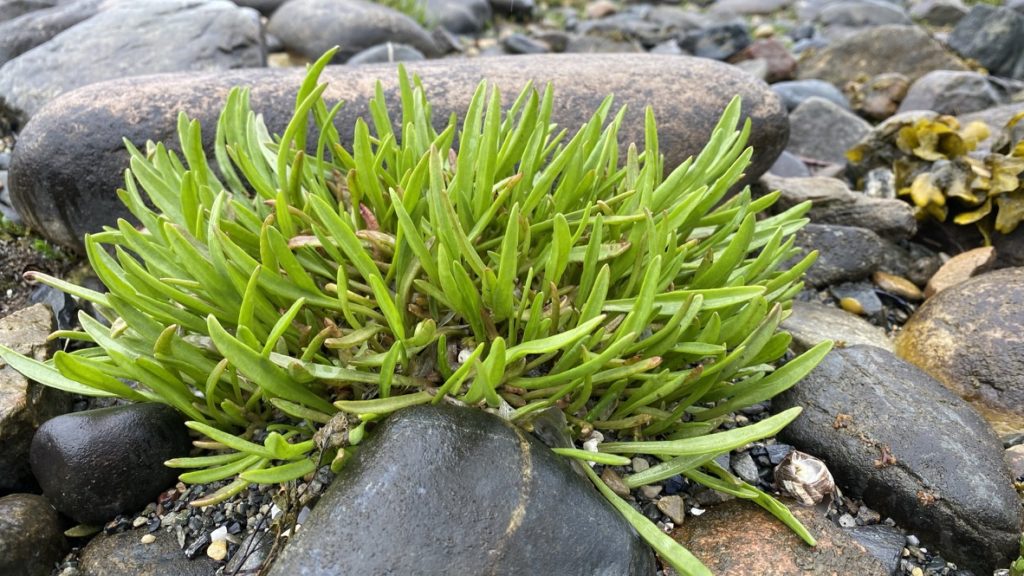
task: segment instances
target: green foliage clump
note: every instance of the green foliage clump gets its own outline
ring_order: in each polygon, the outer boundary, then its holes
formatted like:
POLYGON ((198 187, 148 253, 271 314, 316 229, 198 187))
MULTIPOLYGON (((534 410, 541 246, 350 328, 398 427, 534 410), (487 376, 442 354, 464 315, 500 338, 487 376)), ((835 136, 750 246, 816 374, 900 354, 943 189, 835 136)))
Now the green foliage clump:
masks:
POLYGON ((854 147, 846 154, 857 172, 880 166, 891 167, 894 173, 897 194, 908 199, 916 207, 919 218, 931 218, 943 222, 953 213, 953 223, 960 225, 975 224, 987 240, 993 232, 1008 234, 1015 230, 1024 216, 1024 140, 1014 142, 1013 128, 1024 115, 1024 111, 1011 119, 1004 129, 992 152, 979 157, 971 154, 980 142, 991 136, 991 129, 983 122, 973 122, 963 126, 952 116, 926 116, 888 123, 878 134, 854 147))
MULTIPOLYGON (((601 443, 598 452, 559 448, 567 457, 618 465, 637 453, 663 462, 624 479, 633 488, 679 475, 770 509, 812 545, 813 539, 780 502, 716 465, 713 457, 776 433, 800 413, 797 407, 742 428, 729 425, 731 412, 770 398, 794 384, 820 361, 831 345, 821 344, 778 368, 792 338, 778 329, 815 253, 787 268, 796 253, 793 234, 806 223, 807 204, 767 217, 777 192, 755 199, 747 188, 727 199, 749 162, 749 121, 738 131, 739 101, 730 103, 703 153, 665 174, 653 113, 647 109, 644 148, 619 149, 618 131, 625 115, 608 98, 576 133, 557 128, 551 121, 553 93, 527 87, 504 112, 500 93, 481 82, 459 126, 453 116, 441 131, 435 129, 422 85, 401 72, 397 124, 379 84, 367 121, 359 119, 347 149, 332 122, 341 104, 328 108, 318 78, 331 53, 313 65, 297 96, 294 116, 282 136, 271 136, 242 88, 232 90, 217 125, 212 167, 204 150, 198 122, 179 117, 180 155, 149 142, 144 153, 126 142, 132 161, 119 196, 142 226, 125 221, 86 238, 88 258, 109 292, 100 293, 40 274, 37 279, 93 303, 110 325, 81 314, 81 330, 55 333, 93 345, 38 363, 0 348, 4 360, 40 382, 75 393, 167 403, 185 414, 208 454, 169 461, 189 484, 231 480, 222 490, 194 504, 215 504, 253 483, 282 483, 311 473, 323 462, 342 467, 372 423, 405 406, 449 401, 490 410, 525 428, 545 409, 561 410, 572 438, 584 440, 598 429, 618 441, 601 443)), ((591 474, 598 487, 681 574, 708 574, 707 569, 591 474)))
POLYGON ((425 0, 373 0, 377 3, 407 15, 419 24, 426 27, 429 24, 427 14, 426 4, 425 0))

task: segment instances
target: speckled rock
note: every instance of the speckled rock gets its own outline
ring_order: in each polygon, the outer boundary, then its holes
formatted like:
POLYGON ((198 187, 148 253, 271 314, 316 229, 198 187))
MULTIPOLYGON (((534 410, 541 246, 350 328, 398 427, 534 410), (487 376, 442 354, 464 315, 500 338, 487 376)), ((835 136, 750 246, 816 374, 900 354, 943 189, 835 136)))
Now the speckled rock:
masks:
POLYGON ((962 400, 919 369, 881 349, 867 346, 834 349, 803 381, 773 399, 772 410, 779 411, 798 405, 805 408, 801 416, 779 434, 780 439, 825 460, 845 496, 863 499, 866 504, 921 537, 923 545, 941 550, 944 557, 979 574, 991 573, 1017 555, 1023 513, 1005 465, 1002 446, 983 419, 962 400))
POLYGON ((792 576, 798 574, 829 575, 885 576, 889 574, 880 562, 868 554, 867 550, 815 509, 788 502, 793 513, 817 539, 817 547, 807 546, 799 537, 772 515, 752 502, 734 500, 709 508, 703 515, 690 519, 671 535, 708 567, 713 574, 721 576, 757 575, 762 576, 792 576))
POLYGON ((808 224, 796 234, 796 244, 807 252, 811 250, 819 250, 819 257, 806 274, 805 281, 809 286, 820 287, 867 278, 879 267, 885 247, 882 238, 870 230, 849 226, 814 224, 808 224))
POLYGON ((897 112, 910 87, 910 81, 905 75, 897 73, 882 73, 869 79, 862 85, 857 85, 853 100, 854 110, 863 117, 871 120, 880 121, 888 118, 897 112))
POLYGON ((588 482, 538 440, 496 416, 477 410, 444 405, 414 407, 394 414, 375 431, 336 478, 270 571, 270 576, 332 576, 374 574, 488 574, 501 575, 540 574, 629 576, 652 576, 656 569, 653 553, 640 537, 588 482))
POLYGON ((836 224, 866 228, 885 238, 894 240, 909 239, 918 229, 912 206, 902 200, 873 198, 862 193, 852 192, 841 179, 820 177, 800 178, 781 178, 766 174, 760 181, 770 190, 779 190, 782 194, 771 210, 779 212, 806 201, 813 202, 808 215, 812 222, 823 224, 836 224))
POLYGON ((60 511, 80 523, 99 524, 108 521, 118 514, 137 511, 156 498, 159 493, 175 483, 179 471, 163 466, 165 460, 187 455, 191 446, 189 435, 178 413, 167 405, 146 403, 113 407, 66 414, 53 418, 41 426, 33 439, 30 456, 32 469, 47 498, 60 511))
MULTIPOLYGON (((129 159, 121 144, 122 136, 141 145, 147 140, 175 142, 177 111, 184 110, 208 128, 212 126, 231 86, 243 84, 251 86, 252 107, 263 114, 271 131, 280 133, 289 119, 304 71, 265 69, 201 75, 166 75, 89 87, 59 99, 22 130, 11 164, 10 181, 12 198, 26 222, 60 245, 79 247, 82 235, 128 215, 115 196, 129 159), (68 131, 75 130, 76 138, 65 138, 68 131)), ((764 84, 723 63, 678 56, 632 55, 542 55, 407 63, 408 70, 421 76, 438 122, 446 121, 450 113, 462 114, 482 77, 495 82, 510 101, 531 78, 537 87, 553 81, 555 89, 553 121, 572 130, 581 125, 608 93, 615 93, 617 105, 629 105, 620 132, 623 143, 643 141, 643 107, 651 103, 659 124, 659 144, 669 167, 702 150, 722 110, 734 95, 741 94, 744 114, 752 119, 751 145, 756 152, 746 175, 751 181, 767 169, 785 146, 789 124, 778 98, 764 84)), ((394 65, 328 67, 322 79, 330 84, 325 94, 328 101, 346 100, 336 122, 343 137, 351 136, 356 117, 367 117, 367 103, 379 79, 394 103, 397 75, 394 65)), ((207 146, 212 149, 213 129, 203 130, 207 146)))
POLYGON ((845 152, 871 131, 871 124, 829 100, 815 97, 802 102, 790 115, 790 140, 786 150, 799 156, 840 165, 844 165, 846 161, 845 152))
MULTIPOLYGON (((35 430, 46 420, 68 411, 71 405, 71 396, 65 393, 30 381, 0 360, 0 442, 0 494, 27 488, 33 484, 29 462, 29 451, 35 430)), ((49 308, 44 305, 38 304, 28 308, 20 310, 0 320, 0 343, 20 353, 41 361, 47 359, 54 346, 54 342, 48 342, 47 337, 54 328, 54 320, 49 308)))
POLYGON ((992 6, 985 4, 977 4, 972 7, 970 12, 958 22, 948 40, 950 47, 965 57, 973 59, 977 61, 995 75, 1024 80, 1024 15, 1004 6, 992 6))
POLYGON ((57 513, 43 497, 29 494, 12 494, 0 498, 0 574, 7 576, 49 576, 65 552, 67 545, 57 513))
POLYGON ((794 301, 790 316, 783 321, 782 328, 793 336, 792 346, 795 351, 802 352, 825 340, 832 340, 839 345, 849 346, 858 345, 869 345, 892 351, 893 345, 884 330, 855 315, 833 306, 810 302, 794 301))
POLYGON ((131 530, 123 533, 108 535, 102 534, 93 539, 81 552, 80 561, 81 576, 213 576, 216 572, 219 564, 203 555, 198 556, 194 559, 188 559, 175 540, 173 532, 161 530, 154 533, 156 540, 148 544, 141 543, 140 538, 148 532, 144 530, 131 530))
POLYGON ((922 28, 915 26, 886 25, 865 29, 835 43, 802 59, 798 78, 820 78, 841 87, 850 81, 862 76, 871 77, 884 72, 898 72, 914 80, 933 70, 967 70, 966 64, 948 51, 922 28))
POLYGON ((897 354, 921 368, 972 404, 989 419, 998 433, 1024 431, 1024 268, 1008 268, 983 274, 944 290, 928 299, 908 321, 896 339, 897 354))
POLYGON ((31 117, 47 102, 62 94, 91 83, 137 75, 181 71, 207 71, 265 65, 265 58, 258 14, 250 9, 241 8, 225 0, 149 0, 142 2, 131 0, 106 0, 105 8, 94 16, 70 28, 51 40, 9 61, 0 68, 0 100, 25 117, 31 117))
POLYGON ((267 31, 280 39, 287 50, 311 60, 318 58, 331 47, 338 46, 339 50, 335 57, 335 62, 343 62, 361 50, 387 41, 409 44, 430 57, 439 55, 437 47, 430 35, 416 22, 401 12, 366 0, 290 0, 275 12, 267 26, 267 31))

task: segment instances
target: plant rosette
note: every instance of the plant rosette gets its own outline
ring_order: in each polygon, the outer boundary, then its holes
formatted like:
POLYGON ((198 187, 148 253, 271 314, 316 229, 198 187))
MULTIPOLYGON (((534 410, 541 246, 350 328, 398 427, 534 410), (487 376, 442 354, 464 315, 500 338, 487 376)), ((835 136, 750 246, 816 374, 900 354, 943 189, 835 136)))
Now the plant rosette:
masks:
MULTIPOLYGON (((739 128, 739 99, 730 102, 703 152, 665 174, 653 113, 646 110, 644 147, 619 148, 618 132, 625 110, 613 111, 609 96, 576 133, 551 123, 553 90, 526 87, 505 111, 498 91, 481 82, 459 126, 454 117, 436 131, 421 82, 400 70, 399 121, 391 118, 381 85, 346 149, 332 121, 342 104, 328 105, 319 77, 333 51, 312 65, 297 94, 293 118, 281 136, 271 136, 242 88, 232 90, 217 124, 213 151, 203 150, 199 123, 179 115, 180 155, 151 142, 142 151, 125 141, 132 158, 119 197, 142 226, 125 222, 86 237, 87 254, 106 294, 40 274, 32 278, 92 303, 108 323, 80 314, 81 329, 52 335, 90 344, 42 363, 0 348, 4 361, 38 382, 73 393, 169 404, 186 416, 203 455, 168 461, 187 483, 231 482, 193 505, 217 504, 254 483, 283 483, 309 475, 324 461, 337 471, 374 422, 403 407, 448 401, 489 410, 522 427, 552 406, 564 412, 571 437, 583 440, 597 429, 619 438, 591 450, 561 449, 558 453, 589 462, 619 464, 632 455, 648 455, 661 463, 623 479, 631 489, 681 474, 698 483, 760 504, 813 545, 813 538, 779 501, 713 463, 716 456, 778 432, 801 412, 797 407, 741 428, 723 427, 731 412, 769 399, 802 379, 831 348, 826 342, 780 365, 792 338, 779 328, 815 252, 789 267, 809 202, 768 217, 777 192, 754 199, 748 187, 727 198, 750 161, 749 120, 739 128)), ((616 495, 585 465, 599 491, 680 574, 710 574, 701 562, 616 495)))

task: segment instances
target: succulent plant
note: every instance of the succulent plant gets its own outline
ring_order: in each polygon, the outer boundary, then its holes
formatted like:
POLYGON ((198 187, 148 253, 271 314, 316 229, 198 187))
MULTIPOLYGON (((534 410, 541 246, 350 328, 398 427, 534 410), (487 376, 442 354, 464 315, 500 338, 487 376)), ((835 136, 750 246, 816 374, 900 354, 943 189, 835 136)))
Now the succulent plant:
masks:
POLYGON ((1013 129, 1024 116, 1023 111, 1012 118, 1001 131, 991 152, 981 155, 971 155, 979 143, 992 135, 992 129, 983 122, 972 122, 962 127, 955 117, 932 114, 898 117, 884 124, 866 139, 850 150, 847 155, 857 173, 880 165, 893 170, 897 195, 907 198, 916 207, 919 218, 931 218, 943 222, 953 213, 953 223, 960 225, 975 224, 988 242, 993 232, 1008 234, 1015 230, 1024 216, 1024 139, 1014 142, 1013 129))
MULTIPOLYGON (((729 414, 790 388, 817 364, 831 346, 824 342, 779 367, 792 339, 778 328, 815 252, 794 263, 794 232, 804 225, 808 203, 770 217, 764 213, 779 194, 753 198, 748 187, 729 197, 749 162, 749 120, 737 131, 741 103, 730 102, 703 152, 665 174, 653 113, 647 109, 644 146, 621 149, 617 135, 625 110, 613 111, 610 96, 575 134, 551 124, 553 90, 527 86, 504 112, 498 90, 481 82, 459 126, 454 117, 438 132, 420 82, 400 70, 400 116, 395 123, 379 83, 368 120, 357 120, 350 150, 343 147, 333 120, 342 104, 327 107, 318 78, 332 52, 313 64, 296 97, 294 116, 281 136, 271 136, 242 88, 232 90, 217 124, 214 150, 203 150, 199 122, 179 116, 180 155, 151 142, 142 151, 126 141, 132 159, 119 195, 141 226, 124 221, 86 238, 87 254, 106 294, 37 273, 35 279, 92 303, 109 323, 80 314, 81 329, 53 335, 89 344, 40 363, 0 348, 3 359, 38 382, 75 393, 170 404, 186 416, 204 454, 167 462, 183 469, 182 482, 231 482, 196 506, 223 501, 252 483, 281 483, 311 474, 324 462, 341 467, 374 422, 403 407, 448 401, 487 409, 523 427, 548 408, 563 411, 571 437, 585 441, 597 430, 615 439, 590 450, 557 448, 566 457, 619 466, 632 454, 647 454, 663 462, 624 479, 633 488, 679 475, 768 508, 812 545, 814 540, 781 503, 718 466, 713 457, 775 433, 799 415, 799 407, 735 428, 729 414)), ((606 487, 588 466, 583 466, 606 497, 681 574, 709 574, 699 561, 606 487)))

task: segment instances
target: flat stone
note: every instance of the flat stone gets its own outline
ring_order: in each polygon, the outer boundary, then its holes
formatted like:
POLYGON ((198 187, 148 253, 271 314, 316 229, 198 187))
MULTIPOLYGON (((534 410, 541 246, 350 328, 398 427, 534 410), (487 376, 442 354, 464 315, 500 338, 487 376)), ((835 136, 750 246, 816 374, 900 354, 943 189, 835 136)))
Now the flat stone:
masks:
POLYGON ((812 97, 799 105, 790 115, 790 139, 786 150, 798 156, 840 165, 846 164, 846 152, 871 131, 871 124, 831 101, 822 98, 812 97))
POLYGON ((708 567, 713 574, 725 576, 755 575, 762 576, 791 576, 799 574, 828 575, 889 576, 879 561, 869 555, 866 549, 833 524, 814 508, 801 506, 789 501, 789 506, 794 515, 817 538, 817 547, 808 546, 799 537, 772 515, 752 502, 732 500, 708 509, 704 514, 689 519, 681 528, 674 531, 671 535, 708 567))
POLYGON ((969 402, 985 416, 1000 434, 1024 430, 1024 268, 1008 268, 979 275, 942 291, 928 299, 913 315, 896 338, 896 350, 899 355, 922 369, 969 402))
POLYGON ((32 469, 47 498, 60 511, 80 523, 101 524, 119 514, 137 512, 176 481, 179 472, 163 465, 166 460, 187 455, 191 447, 189 435, 179 414, 165 404, 141 403, 66 414, 50 419, 40 427, 33 440, 30 455, 32 469))
POLYGON ((410 45, 429 56, 439 56, 439 51, 431 36, 414 20, 401 12, 367 0, 290 0, 274 12, 267 25, 267 31, 279 39, 287 50, 311 60, 315 60, 332 47, 339 46, 334 62, 343 62, 361 50, 389 41, 410 45))
POLYGON ((88 543, 81 552, 79 566, 82 576, 213 576, 217 571, 219 563, 201 554, 190 561, 177 543, 172 532, 161 530, 153 534, 157 537, 153 543, 144 544, 140 541, 145 530, 132 530, 112 535, 101 534, 88 543))
POLYGON ((270 571, 270 576, 373 574, 451 574, 454 566, 459 574, 653 575, 656 569, 653 553, 628 524, 589 483, 574 472, 568 462, 534 438, 496 416, 479 410, 443 405, 410 407, 391 416, 362 444, 313 509, 299 533, 288 544, 270 571))
POLYGON ((852 538, 867 549, 868 553, 880 561, 885 567, 888 574, 897 574, 905 540, 904 535, 896 528, 881 524, 874 525, 856 526, 846 531, 852 538))
MULTIPOLYGON (((29 452, 33 435, 42 423, 69 410, 71 406, 71 396, 61 391, 30 381, 0 360, 0 442, 0 494, 30 487, 34 484, 29 463, 29 452)), ((18 311, 0 320, 0 343, 36 360, 43 361, 47 359, 54 348, 54 343, 46 340, 54 328, 54 318, 48 307, 40 303, 18 311)))
POLYGON ((793 336, 792 346, 795 351, 802 352, 825 340, 831 340, 842 346, 865 345, 876 346, 890 351, 894 348, 884 330, 855 315, 834 307, 811 302, 794 301, 791 315, 783 321, 782 328, 793 336))
POLYGON ((840 87, 859 77, 872 77, 885 72, 895 72, 903 74, 913 81, 932 70, 967 70, 966 64, 949 52, 923 29, 916 26, 886 25, 864 29, 802 59, 798 78, 817 78, 828 81, 840 87))
POLYGON ((925 296, 929 298, 946 289, 966 281, 978 272, 986 269, 995 262, 995 250, 990 246, 972 249, 954 256, 944 263, 929 279, 925 291, 925 296))
POLYGON ((780 433, 779 438, 826 461, 844 495, 863 500, 865 504, 919 535, 924 546, 941 551, 944 557, 981 575, 1004 565, 1017 555, 1023 514, 1003 459, 1003 448, 984 420, 962 400, 919 369, 881 349, 868 346, 836 348, 801 382, 773 399, 772 411, 781 411, 796 405, 804 407, 802 415, 780 433))
POLYGON ((12 494, 0 498, 0 573, 10 576, 49 576, 58 562, 62 559, 67 547, 60 521, 56 512, 42 496, 28 494, 12 494))
POLYGON ((862 193, 854 192, 840 179, 821 177, 797 178, 780 178, 767 173, 760 181, 770 190, 779 190, 782 194, 772 209, 777 213, 806 201, 813 202, 808 215, 812 222, 823 224, 837 224, 866 228, 885 238, 895 240, 910 239, 918 228, 913 208, 903 200, 874 198, 862 193))
POLYGON ((241 8, 225 0, 146 0, 106 0, 105 8, 92 17, 66 30, 49 41, 9 61, 0 68, 0 99, 24 118, 31 117, 53 98, 79 87, 100 81, 154 73, 184 71, 209 71, 266 65, 258 14, 250 9, 241 8))
MULTIPOLYGON (((12 198, 26 222, 57 244, 80 248, 83 233, 96 231, 128 215, 113 192, 123 185, 123 173, 129 158, 121 143, 124 136, 141 146, 147 140, 175 142, 178 110, 183 110, 204 125, 204 143, 212 150, 215 121, 231 86, 248 85, 253 109, 263 114, 272 133, 282 132, 293 111, 295 94, 304 76, 303 70, 263 69, 191 75, 166 75, 93 86, 62 97, 23 129, 12 157, 10 180, 12 198), (65 137, 72 130, 76 138, 65 137)), ((650 103, 659 122, 659 144, 668 168, 703 149, 721 112, 736 93, 743 98, 743 113, 753 121, 749 143, 756 152, 746 172, 750 182, 770 167, 786 142, 789 124, 778 99, 766 85, 725 64, 689 57, 644 55, 543 55, 407 63, 407 70, 420 76, 433 107, 434 118, 441 124, 452 113, 463 114, 478 83, 483 77, 497 84, 509 102, 531 78, 538 87, 552 81, 555 88, 553 120, 565 128, 576 129, 592 114, 606 94, 614 92, 617 106, 628 105, 620 132, 622 143, 643 142, 644 106, 650 103)), ((321 79, 331 84, 324 95, 330 102, 345 100, 336 122, 343 139, 351 138, 356 118, 369 116, 367 107, 378 79, 395 106, 398 77, 394 65, 371 65, 355 67, 330 66, 321 79)))
POLYGON ((822 287, 843 282, 860 280, 869 277, 880 265, 885 244, 877 234, 867 229, 840 225, 809 224, 796 233, 796 245, 803 249, 802 256, 811 250, 819 250, 819 257, 806 274, 805 281, 811 286, 822 287))

